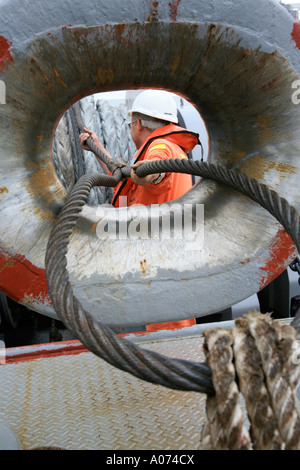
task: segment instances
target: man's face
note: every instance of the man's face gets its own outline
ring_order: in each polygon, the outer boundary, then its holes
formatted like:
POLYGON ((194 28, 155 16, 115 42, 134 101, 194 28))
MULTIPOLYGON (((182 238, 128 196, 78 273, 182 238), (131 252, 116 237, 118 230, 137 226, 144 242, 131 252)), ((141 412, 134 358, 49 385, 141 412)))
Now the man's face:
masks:
POLYGON ((131 131, 131 135, 132 139, 135 144, 138 150, 139 146, 138 132, 138 119, 134 118, 131 120, 130 127, 131 131))

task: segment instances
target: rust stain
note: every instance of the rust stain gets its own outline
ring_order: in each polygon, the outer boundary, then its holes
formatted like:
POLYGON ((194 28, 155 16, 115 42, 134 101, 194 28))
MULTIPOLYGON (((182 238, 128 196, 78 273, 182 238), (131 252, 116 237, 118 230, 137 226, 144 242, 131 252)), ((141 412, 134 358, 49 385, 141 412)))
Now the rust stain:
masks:
POLYGON ((1 187, 0 188, 0 194, 8 193, 9 192, 7 187, 5 186, 1 187))
POLYGON ((281 172, 285 174, 285 173, 296 174, 297 172, 296 168, 291 165, 280 162, 276 164, 276 171, 281 172))
POLYGON ((0 72, 4 72, 5 68, 6 69, 10 62, 14 62, 10 52, 10 48, 12 44, 12 42, 8 40, 3 36, 0 35, 0 72))
POLYGON ((142 274, 146 274, 147 272, 147 264, 146 259, 142 260, 141 259, 140 263, 142 274))
POLYGON ((48 35, 47 36, 53 40, 53 42, 56 42, 54 43, 59 44, 59 41, 57 37, 50 32, 46 34, 48 35))
POLYGON ((119 22, 116 26, 116 30, 117 36, 122 37, 122 34, 123 36, 126 30, 126 24, 122 22, 119 22))
POLYGON ((281 180, 290 174, 296 174, 296 168, 291 165, 280 162, 269 161, 266 157, 261 156, 257 155, 250 159, 245 162, 242 169, 246 173, 248 177, 253 178, 264 180, 265 174, 266 173, 271 170, 274 170, 280 174, 281 180))
POLYGON ((278 130, 274 130, 272 129, 273 123, 273 119, 269 116, 259 116, 257 122, 258 128, 258 132, 257 145, 261 145, 264 141, 275 137, 279 135, 280 131, 278 130))
POLYGON ((34 58, 31 58, 31 62, 33 66, 34 65, 41 75, 45 78, 47 82, 49 82, 49 78, 48 77, 43 71, 40 66, 39 66, 34 58))
POLYGON ((92 234, 94 232, 98 224, 98 222, 97 222, 94 224, 93 225, 90 231, 92 234))
POLYGON ((1 266, 0 264, 0 273, 4 270, 13 266, 14 266, 15 262, 13 259, 5 259, 2 262, 1 266))
POLYGON ((105 25, 105 35, 108 41, 118 40, 116 41, 127 47, 132 45, 136 40, 133 33, 133 29, 129 28, 128 28, 126 24, 122 22, 118 23, 112 27, 112 25, 105 25))
POLYGON ((278 85, 282 79, 282 74, 278 74, 277 76, 272 79, 268 82, 263 85, 260 90, 262 92, 266 92, 264 91, 269 90, 276 87, 277 83, 278 85))
POLYGON ((150 22, 154 22, 158 20, 158 7, 159 3, 160 2, 151 0, 150 5, 151 12, 147 19, 150 22))
POLYGON ((112 68, 104 68, 98 67, 97 72, 97 85, 102 86, 108 84, 112 84, 114 80, 114 72, 112 68))
POLYGON ((177 71, 179 67, 181 59, 180 60, 180 56, 176 56, 176 58, 175 56, 172 62, 172 68, 171 66, 172 71, 172 75, 176 75, 175 74, 177 71))
MULTIPOLYGON (((64 191, 62 187, 57 185, 57 180, 50 160, 40 163, 28 162, 27 165, 32 171, 31 175, 24 182, 25 185, 30 195, 40 201, 43 200, 48 207, 52 203, 57 201, 57 198, 64 198, 64 191)), ((47 210, 47 206, 37 210, 35 214, 40 214, 45 220, 53 217, 52 213, 47 210)))
POLYGON ((220 25, 218 26, 213 23, 212 23, 208 26, 207 30, 207 34, 206 49, 203 55, 203 59, 205 56, 205 58, 209 56, 210 51, 216 46, 216 44, 220 42, 222 38, 222 34, 218 37, 216 36, 218 35, 221 29, 220 25))
MULTIPOLYGON (((239 163, 239 162, 247 156, 246 152, 242 150, 238 149, 237 150, 233 149, 228 149, 224 140, 220 139, 218 141, 218 148, 221 159, 224 160, 230 164, 230 165, 239 163)), ((239 137, 237 137, 236 141, 240 141, 239 137)))
POLYGON ((66 89, 67 87, 67 86, 63 81, 60 76, 58 72, 54 67, 53 69, 55 74, 60 84, 61 83, 66 89))
POLYGON ((40 208, 36 209, 35 209, 33 213, 35 215, 39 215, 43 220, 47 220, 52 218, 52 215, 50 211, 40 208))
POLYGON ((231 161, 232 163, 236 163, 240 161, 247 156, 245 151, 237 150, 233 150, 231 154, 231 161))
POLYGON ((177 19, 177 12, 179 4, 181 0, 173 0, 169 2, 170 12, 170 19, 175 22, 177 19))

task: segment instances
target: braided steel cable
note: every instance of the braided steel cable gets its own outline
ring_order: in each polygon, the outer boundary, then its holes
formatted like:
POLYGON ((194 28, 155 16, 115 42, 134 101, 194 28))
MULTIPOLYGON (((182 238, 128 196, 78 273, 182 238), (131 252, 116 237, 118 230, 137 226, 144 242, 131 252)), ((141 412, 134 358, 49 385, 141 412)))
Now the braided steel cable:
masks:
MULTIPOLYGON (((276 218, 290 236, 296 247, 299 254, 300 252, 300 217, 299 212, 282 197, 280 197, 276 191, 269 189, 267 185, 263 184, 239 171, 231 169, 215 164, 210 164, 207 162, 175 159, 165 160, 153 161, 140 166, 136 172, 139 177, 147 176, 148 174, 162 172, 176 172, 192 174, 216 181, 229 186, 238 191, 260 205, 276 218)), ((300 332, 300 310, 299 308, 291 324, 296 330, 300 332)))
MULTIPOLYGON (((78 138, 75 138, 74 141, 75 158, 78 166, 78 175, 77 180, 79 179, 85 174, 84 169, 84 163, 83 150, 81 146, 78 138)), ((74 106, 71 106, 69 110, 71 126, 72 126, 73 134, 75 136, 79 135, 78 134, 78 123, 77 125, 78 120, 76 115, 75 108, 74 106)))
MULTIPOLYGON (((128 175, 130 168, 117 168, 114 178, 106 175, 87 175, 81 178, 74 187, 66 203, 57 220, 48 242, 46 256, 46 275, 48 284, 49 294, 57 314, 65 324, 89 350, 116 367, 144 380, 175 389, 213 394, 214 390, 209 366, 205 363, 197 363, 176 359, 171 359, 156 353, 145 350, 116 335, 110 328, 101 325, 85 311, 74 295, 68 277, 66 257, 68 241, 77 219, 92 187, 98 185, 116 185, 124 175, 128 175)), ((215 180, 228 185, 248 196, 271 212, 289 233, 298 249, 299 237, 300 218, 298 212, 274 191, 239 172, 205 162, 194 162, 186 160, 160 160, 154 162, 146 163, 137 168, 136 173, 140 177, 153 173, 174 171, 193 174, 215 180)))
MULTIPOLYGON (((100 325, 98 321, 89 317, 89 315, 83 308, 73 294, 68 275, 66 257, 68 241, 79 215, 92 187, 96 185, 116 185, 116 178, 103 175, 85 175, 75 186, 59 216, 48 242, 46 256, 46 274, 50 298, 58 315, 64 323, 83 344, 91 351, 109 363, 144 380, 178 390, 196 391, 203 393, 213 393, 210 370, 206 364, 194 363, 188 361, 170 359, 162 355, 142 349, 115 334, 110 328, 100 325)), ((118 169, 120 178, 122 172, 118 169)))
POLYGON ((208 162, 173 159, 169 160, 165 159, 150 162, 139 167, 137 173, 140 178, 152 173, 167 172, 176 172, 192 174, 216 181, 229 186, 240 192, 262 206, 278 220, 292 238, 299 253, 300 250, 300 241, 299 237, 300 231, 300 217, 298 211, 293 207, 289 205, 288 201, 278 195, 275 191, 270 189, 265 185, 239 171, 234 170, 215 164, 209 164, 208 162))
MULTIPOLYGON (((111 158, 108 155, 101 151, 101 149, 96 145, 91 137, 89 137, 86 141, 86 143, 90 149, 102 162, 106 164, 108 168, 113 174, 117 167, 124 167, 127 165, 117 163, 111 158)), ((78 128, 81 132, 85 132, 84 129, 84 125, 81 114, 80 103, 76 102, 73 106, 74 111, 78 128)), ((129 176, 130 173, 126 175, 129 176)))

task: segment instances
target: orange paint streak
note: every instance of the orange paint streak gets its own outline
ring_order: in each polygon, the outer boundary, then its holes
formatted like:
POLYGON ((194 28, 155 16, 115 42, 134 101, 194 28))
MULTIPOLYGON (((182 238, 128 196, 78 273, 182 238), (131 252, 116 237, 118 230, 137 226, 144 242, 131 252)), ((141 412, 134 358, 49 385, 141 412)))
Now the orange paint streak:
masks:
POLYGON ((7 348, 6 351, 5 363, 0 364, 0 368, 4 364, 9 364, 30 361, 37 359, 46 358, 59 357, 67 355, 75 355, 87 352, 89 352, 89 350, 83 346, 84 345, 77 340, 70 340, 66 341, 47 343, 35 345, 7 348))
POLYGON ((278 231, 276 240, 270 248, 270 255, 269 259, 265 260, 265 265, 259 268, 262 272, 262 276, 260 282, 260 290, 279 276, 286 268, 286 262, 291 256, 296 257, 296 249, 294 244, 291 238, 283 228, 280 228, 278 231))
POLYGON ((46 280, 45 269, 39 268, 35 266, 22 255, 17 255, 13 257, 6 254, 0 253, 0 289, 7 295, 15 301, 19 302, 25 299, 33 300, 36 299, 41 302, 51 303, 48 293, 47 281, 46 280))
POLYGON ((291 34, 293 40, 295 41, 296 45, 297 48, 300 49, 300 24, 299 22, 295 22, 293 28, 293 30, 291 34))
POLYGON ((13 62, 13 59, 10 53, 10 47, 12 43, 2 36, 0 36, 0 72, 4 72, 5 68, 8 66, 9 62, 13 62))

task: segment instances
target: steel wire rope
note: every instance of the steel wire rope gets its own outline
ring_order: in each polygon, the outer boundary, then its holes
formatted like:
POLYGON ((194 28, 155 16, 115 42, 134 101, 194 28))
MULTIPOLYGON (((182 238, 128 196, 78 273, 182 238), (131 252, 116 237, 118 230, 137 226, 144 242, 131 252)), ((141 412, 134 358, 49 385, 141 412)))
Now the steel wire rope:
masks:
MULTIPOLYGON (((213 388, 210 367, 205 363, 197 363, 179 359, 172 359, 157 353, 144 349, 117 335, 109 328, 101 324, 87 313, 73 294, 67 270, 66 256, 69 239, 78 217, 92 187, 98 185, 109 185, 114 186, 131 170, 126 168, 117 168, 115 176, 99 175, 85 175, 75 185, 64 207, 59 215, 48 242, 45 263, 49 294, 58 315, 65 324, 89 350, 114 366, 143 380, 177 390, 194 391, 213 395, 213 388)), ((291 237, 299 252, 299 238, 300 218, 298 212, 288 202, 266 186, 238 171, 206 162, 182 160, 160 160, 144 164, 136 169, 137 174, 141 177, 151 173, 164 172, 179 172, 193 174, 228 185, 249 197, 266 209, 278 220, 291 237)))
POLYGON ((66 268, 66 257, 68 240, 77 219, 92 187, 98 184, 116 184, 114 177, 99 175, 84 175, 75 186, 59 216, 48 242, 46 258, 46 273, 50 295, 55 309, 67 327, 85 344, 87 348, 113 365, 118 364, 119 368, 150 382, 181 390, 191 390, 206 393, 213 393, 213 388, 211 383, 210 370, 206 364, 192 363, 182 360, 171 360, 159 354, 146 351, 119 337, 109 328, 101 325, 95 320, 90 318, 73 294, 66 268))
POLYGON ((262 206, 276 218, 290 235, 294 242, 299 253, 300 243, 299 239, 300 221, 299 213, 294 207, 290 206, 287 200, 280 196, 275 191, 270 189, 264 184, 260 183, 253 178, 250 178, 245 174, 240 171, 229 169, 226 167, 215 164, 210 164, 206 162, 175 159, 163 159, 150 162, 139 167, 137 174, 140 178, 152 173, 165 172, 177 172, 190 174, 193 172, 199 176, 217 181, 218 182, 230 186, 256 202, 262 206))
MULTIPOLYGON (((109 328, 100 324, 96 320, 92 320, 75 297, 68 279, 65 256, 70 235, 78 217, 92 187, 99 185, 115 186, 120 180, 130 176, 130 168, 125 165, 119 165, 106 155, 94 143, 90 137, 86 142, 91 149, 102 161, 108 165, 114 176, 90 175, 81 179, 71 193, 66 204, 58 218, 56 225, 59 229, 54 228, 48 243, 46 257, 46 273, 50 296, 54 304, 60 310, 62 304, 69 316, 62 315, 63 320, 90 350, 113 365, 142 379, 176 389, 202 392, 210 394, 213 390, 209 368, 206 363, 200 364, 175 359, 170 359, 156 353, 146 351, 119 337, 109 328), (194 374, 195 368, 198 372, 198 378, 194 374), (59 272, 56 278, 50 275, 59 272), (60 257, 57 263, 58 253, 60 257)), ((179 172, 192 174, 214 180, 232 187, 261 205, 273 215, 283 226, 290 235, 299 251, 299 213, 274 191, 241 173, 218 165, 211 165, 205 162, 182 160, 177 160, 161 160, 148 163, 137 169, 138 176, 142 177, 152 173, 161 172, 179 172)), ((83 131, 83 123, 78 102, 74 107, 78 128, 83 131)), ((294 324, 300 321, 295 318, 294 324)))
MULTIPOLYGON (((108 168, 113 174, 117 167, 125 167, 126 163, 122 164, 116 162, 106 154, 99 149, 96 145, 91 137, 89 137, 86 141, 86 143, 89 147, 92 152, 104 163, 106 164, 108 168)), ((84 132, 84 125, 81 114, 80 106, 79 102, 76 102, 73 106, 78 128, 81 132, 84 132)), ((129 174, 126 175, 129 176, 129 174)))
POLYGON ((78 137, 77 138, 78 132, 78 119, 76 115, 75 108, 74 106, 71 106, 69 110, 71 126, 72 126, 73 134, 75 137, 74 142, 75 158, 77 162, 78 166, 78 175, 77 180, 79 179, 85 174, 84 169, 84 163, 83 150, 80 144, 78 137))

